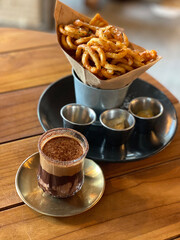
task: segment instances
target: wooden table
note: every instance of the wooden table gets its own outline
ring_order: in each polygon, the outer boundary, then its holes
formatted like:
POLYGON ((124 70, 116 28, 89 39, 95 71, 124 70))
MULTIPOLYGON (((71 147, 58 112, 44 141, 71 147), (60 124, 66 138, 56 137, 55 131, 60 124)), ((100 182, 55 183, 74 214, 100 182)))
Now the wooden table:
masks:
MULTIPOLYGON (((180 127, 171 144, 161 152, 144 160, 129 163, 101 164, 106 180, 106 187, 104 195, 98 204, 88 211, 76 216, 64 218, 47 217, 34 211, 24 204, 18 196, 15 189, 15 175, 19 166, 28 156, 37 151, 37 142, 39 137, 43 132, 37 117, 37 104, 40 96, 45 88, 52 82, 71 73, 71 67, 58 46, 55 35, 39 32, 14 29, 0 28, 0 136, 0 206, 1 210, 0 217, 0 239, 6 240, 13 239, 17 240, 22 239, 65 239, 69 240, 74 239, 131 239, 135 240, 148 239, 180 239, 180 127)), ((180 118, 180 105, 175 97, 157 81, 147 74, 140 76, 163 91, 173 103, 180 118)))

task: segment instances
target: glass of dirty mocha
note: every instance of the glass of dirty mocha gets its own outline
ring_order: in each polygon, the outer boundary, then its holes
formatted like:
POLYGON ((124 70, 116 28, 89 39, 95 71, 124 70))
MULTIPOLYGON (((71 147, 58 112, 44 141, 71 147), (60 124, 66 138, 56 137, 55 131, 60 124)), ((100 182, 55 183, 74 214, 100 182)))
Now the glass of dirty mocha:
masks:
POLYGON ((85 137, 80 133, 74 130, 66 128, 56 128, 48 131, 43 134, 40 138, 38 143, 38 147, 40 156, 40 162, 39 169, 37 174, 39 187, 43 189, 43 191, 48 193, 55 197, 64 198, 69 197, 73 195, 80 190, 84 182, 84 174, 83 169, 84 163, 84 159, 88 151, 89 147, 88 143, 85 137))

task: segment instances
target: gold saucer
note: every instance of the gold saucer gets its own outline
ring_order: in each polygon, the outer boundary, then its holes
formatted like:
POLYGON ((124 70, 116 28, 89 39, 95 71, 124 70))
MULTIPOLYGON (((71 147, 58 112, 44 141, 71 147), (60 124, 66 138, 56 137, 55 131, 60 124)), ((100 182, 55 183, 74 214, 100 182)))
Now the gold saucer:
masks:
POLYGON ((29 157, 22 163, 17 172, 15 180, 16 191, 24 203, 34 210, 42 214, 50 216, 61 217, 72 216, 86 211, 94 206, 101 198, 103 194, 105 187, 105 182, 103 174, 101 168, 93 161, 89 159, 85 159, 84 170, 85 174, 85 178, 84 183, 80 191, 73 196, 68 198, 63 199, 59 199, 51 196, 43 192, 41 188, 39 188, 37 181, 37 172, 39 164, 39 153, 35 153, 29 157))

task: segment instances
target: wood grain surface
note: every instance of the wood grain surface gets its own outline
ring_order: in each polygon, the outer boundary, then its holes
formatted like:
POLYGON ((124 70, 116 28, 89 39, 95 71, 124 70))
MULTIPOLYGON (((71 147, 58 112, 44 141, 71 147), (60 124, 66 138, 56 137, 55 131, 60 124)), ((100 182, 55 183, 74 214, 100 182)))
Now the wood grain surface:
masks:
POLYGON ((46 86, 41 86, 34 88, 30 88, 26 90, 20 90, 2 94, 0 96, 0 118, 1 122, 0 129, 0 143, 10 141, 21 138, 38 134, 44 132, 38 120, 37 113, 37 106, 39 98, 46 86))
MULTIPOLYGON (((169 232, 165 231, 165 227, 170 225, 173 230, 173 234, 178 234, 180 227, 180 195, 176 194, 180 191, 179 176, 180 168, 180 158, 171 162, 165 163, 149 168, 114 178, 111 178, 106 181, 106 189, 103 197, 95 207, 84 213, 76 216, 65 218, 56 218, 43 216, 35 212, 24 205, 4 211, 0 216, 1 230, 2 237, 7 236, 9 232, 11 239, 14 235, 20 239, 67 239, 69 240, 78 238, 79 239, 130 239, 142 235, 147 239, 146 236, 153 231, 159 231, 159 237, 163 233, 168 235, 169 232)), ((150 239, 154 239, 152 234, 150 239)))
POLYGON ((6 53, 0 54, 0 60, 3 71, 1 71, 1 81, 0 92, 4 92, 9 91, 31 87, 42 85, 53 82, 58 79, 62 77, 71 73, 71 68, 68 62, 65 57, 61 57, 63 53, 62 53, 58 45, 53 46, 49 46, 40 48, 31 49, 27 49, 22 51, 6 53))
MULTIPOLYGON (((38 120, 37 113, 37 104, 42 93, 49 84, 71 73, 71 67, 58 45, 55 34, 7 28, 0 28, 0 82, 0 178, 1 191, 0 198, 0 240, 53 239, 73 240, 78 239, 95 240, 108 239, 155 240, 171 240, 180 238, 180 130, 179 126, 173 140, 164 150, 155 155, 143 160, 127 163, 100 163, 106 180, 106 187, 104 195, 98 204, 88 211, 76 216, 64 218, 47 217, 32 210, 23 203, 17 194, 14 186, 16 172, 21 163, 29 156, 37 151, 37 142, 43 130, 38 120)), ((145 72, 141 77, 164 92, 174 105, 176 109, 178 117, 180 117, 180 105, 175 97, 163 86, 145 72)))
POLYGON ((0 42, 0 53, 6 53, 11 52, 20 51, 33 48, 40 48, 44 46, 53 45, 57 43, 56 39, 56 35, 54 34, 47 33, 21 29, 11 28, 0 28, 0 37, 1 35, 0 42))
MULTIPOLYGON (((4 208, 7 206, 18 204, 22 202, 18 196, 15 189, 14 182, 14 178, 18 168, 23 161, 29 156, 38 151, 37 147, 37 143, 39 138, 39 135, 34 137, 23 139, 0 145, 0 160, 1 164, 0 173, 1 178, 0 179, 1 192, 0 199, 0 208, 4 208), (9 196, 6 199, 5 196, 9 196)), ((138 161, 126 163, 99 163, 102 169, 106 179, 114 178, 118 176, 125 175, 132 172, 141 170, 167 162, 175 160, 179 158, 180 134, 180 128, 178 128, 177 132, 174 138, 172 143, 162 151, 159 153, 146 159, 138 161)), ((180 103, 177 106, 177 113, 180 118, 180 103)))

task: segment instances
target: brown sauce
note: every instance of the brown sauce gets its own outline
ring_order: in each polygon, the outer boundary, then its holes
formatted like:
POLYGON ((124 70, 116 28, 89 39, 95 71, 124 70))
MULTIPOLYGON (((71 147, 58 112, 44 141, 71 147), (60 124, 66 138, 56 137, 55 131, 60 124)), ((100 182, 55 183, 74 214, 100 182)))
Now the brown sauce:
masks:
POLYGON ((83 153, 83 149, 79 142, 73 138, 64 136, 60 137, 55 137, 46 142, 42 149, 45 155, 55 160, 64 161, 70 161, 79 158, 83 153))

